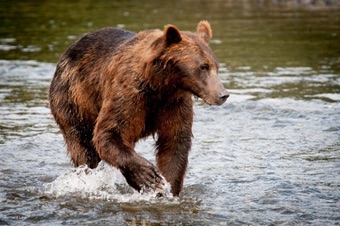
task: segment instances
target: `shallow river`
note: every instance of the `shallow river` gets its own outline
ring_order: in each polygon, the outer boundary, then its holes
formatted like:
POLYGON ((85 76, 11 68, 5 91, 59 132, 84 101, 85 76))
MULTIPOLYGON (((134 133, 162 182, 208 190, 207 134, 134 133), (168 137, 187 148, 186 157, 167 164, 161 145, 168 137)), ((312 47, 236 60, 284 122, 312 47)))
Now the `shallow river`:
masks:
MULTIPOLYGON (((122 2, 81 0, 71 3, 62 0, 58 5, 52 2, 36 3, 22 1, 12 4, 5 1, 0 1, 0 144, 0 225, 338 225, 340 221, 340 103, 340 8, 322 5, 297 5, 290 1, 286 4, 273 4, 280 1, 174 1, 163 5, 155 1, 132 1, 122 2), (156 198, 152 195, 141 195, 131 189, 118 171, 103 162, 94 171, 84 167, 76 169, 72 167, 61 135, 50 113, 47 97, 48 89, 59 56, 67 47, 84 33, 105 26, 116 26, 135 31, 152 28, 161 28, 168 23, 176 24, 181 29, 193 30, 200 19, 209 19, 215 33, 211 45, 221 63, 220 77, 232 95, 222 107, 209 107, 200 100, 195 101, 194 139, 182 198, 156 198)), ((136 151, 153 162, 153 138, 138 143, 136 151)))

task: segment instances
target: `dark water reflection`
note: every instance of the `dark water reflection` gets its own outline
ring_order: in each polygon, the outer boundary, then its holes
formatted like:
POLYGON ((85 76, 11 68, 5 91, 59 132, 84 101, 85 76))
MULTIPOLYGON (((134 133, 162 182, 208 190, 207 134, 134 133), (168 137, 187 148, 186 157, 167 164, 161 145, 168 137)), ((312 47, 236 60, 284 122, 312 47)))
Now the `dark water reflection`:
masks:
POLYGON ((257 71, 266 71, 279 66, 309 66, 315 69, 328 66, 339 72, 339 61, 340 49, 339 45, 340 27, 340 10, 337 6, 329 7, 304 7, 292 4, 274 4, 275 1, 230 1, 113 1, 95 1, 91 0, 71 1, 20 1, 1 1, 0 39, 2 46, 0 58, 25 60, 34 59, 45 62, 56 62, 65 48, 86 32, 106 26, 121 27, 135 31, 157 28, 162 29, 165 24, 172 23, 185 30, 193 30, 199 20, 206 19, 211 22, 214 32, 213 48, 221 62, 227 64, 229 68, 236 68, 242 66, 250 66, 257 71))
MULTIPOLYGON (((309 1, 253 1, 249 0, 235 1, 208 0, 198 1, 95 1, 88 0, 70 1, 20 1, 0 1, 0 221, 0 225, 28 225, 33 224, 50 225, 335 225, 339 224, 340 141, 340 10, 338 1, 317 1, 316 5, 295 3, 309 1), (160 200, 134 193, 127 185, 119 173, 105 164, 92 171, 86 168, 72 169, 61 136, 48 110, 47 92, 56 62, 63 51, 84 33, 101 27, 110 26, 136 31, 145 29, 162 28, 165 24, 172 23, 184 30, 194 30, 200 19, 210 20, 214 34, 211 45, 221 63, 220 76, 232 95, 222 107, 210 107, 197 100, 195 106, 194 141, 182 199, 160 200), (334 3, 330 7, 325 2, 334 3)), ((137 144, 137 151, 149 159, 153 159, 152 138, 137 144)))

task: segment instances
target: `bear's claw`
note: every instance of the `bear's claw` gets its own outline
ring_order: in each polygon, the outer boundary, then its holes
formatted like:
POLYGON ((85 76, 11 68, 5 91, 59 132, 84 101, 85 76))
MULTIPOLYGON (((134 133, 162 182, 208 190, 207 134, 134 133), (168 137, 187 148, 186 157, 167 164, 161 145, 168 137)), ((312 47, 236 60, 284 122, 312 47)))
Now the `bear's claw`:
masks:
POLYGON ((135 189, 140 192, 153 192, 160 189, 162 190, 164 185, 163 178, 160 173, 158 169, 151 163, 142 157, 139 156, 135 161, 133 164, 128 164, 128 166, 121 169, 121 171, 124 177, 125 177, 128 184, 135 189))

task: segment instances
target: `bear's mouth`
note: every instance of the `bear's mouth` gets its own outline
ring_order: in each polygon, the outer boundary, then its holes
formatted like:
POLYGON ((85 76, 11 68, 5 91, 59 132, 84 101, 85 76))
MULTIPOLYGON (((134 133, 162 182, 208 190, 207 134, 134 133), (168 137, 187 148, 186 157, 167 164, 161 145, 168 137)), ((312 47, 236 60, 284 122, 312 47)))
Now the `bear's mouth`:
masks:
POLYGON ((200 95, 193 95, 197 98, 201 98, 206 104, 210 105, 214 105, 218 106, 223 104, 227 99, 229 96, 229 94, 226 90, 225 92, 218 94, 220 95, 213 96, 207 95, 203 93, 200 95))
POLYGON ((191 91, 192 94, 195 100, 202 99, 204 101, 205 101, 202 95, 200 95, 196 92, 191 91))
POLYGON ((196 100, 201 99, 206 103, 210 105, 211 105, 207 99, 208 99, 206 94, 205 96, 202 92, 201 94, 193 93, 193 95, 196 100))
POLYGON ((206 95, 203 93, 199 93, 199 94, 195 92, 196 93, 192 92, 193 95, 196 100, 200 99, 199 98, 203 100, 205 103, 209 105, 213 105, 212 101, 208 100, 210 99, 208 95, 206 95))

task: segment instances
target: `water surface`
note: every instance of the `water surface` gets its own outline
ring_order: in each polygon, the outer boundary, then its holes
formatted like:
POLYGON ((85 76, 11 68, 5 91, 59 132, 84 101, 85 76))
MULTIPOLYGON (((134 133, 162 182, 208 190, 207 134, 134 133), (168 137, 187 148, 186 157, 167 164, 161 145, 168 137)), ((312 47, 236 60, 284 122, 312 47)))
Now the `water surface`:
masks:
MULTIPOLYGON (((64 1, 35 3, 30 1, 0 2, 0 207, 0 225, 7 225, 236 225, 339 225, 340 171, 340 49, 339 45, 340 23, 340 10, 336 7, 287 4, 275 4, 270 1, 173 1, 166 3, 155 1, 99 1, 82 0, 74 2, 64 1), (221 63, 220 75, 225 86, 232 94, 222 107, 209 107, 200 100, 195 101, 194 139, 183 195, 180 199, 170 198, 160 199, 136 193, 128 186, 118 171, 104 163, 94 170, 84 167, 76 169, 71 166, 61 135, 50 113, 47 97, 48 89, 59 56, 68 46, 83 34, 91 30, 106 26, 119 27, 135 31, 154 28, 162 28, 165 24, 172 23, 185 30, 193 30, 200 19, 208 19, 213 27, 214 35, 211 45, 221 63)), ((153 162, 153 138, 138 143, 136 151, 153 162)))

